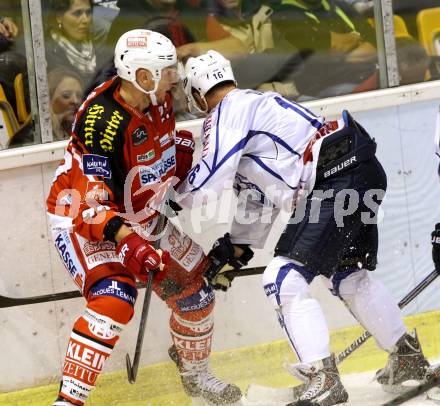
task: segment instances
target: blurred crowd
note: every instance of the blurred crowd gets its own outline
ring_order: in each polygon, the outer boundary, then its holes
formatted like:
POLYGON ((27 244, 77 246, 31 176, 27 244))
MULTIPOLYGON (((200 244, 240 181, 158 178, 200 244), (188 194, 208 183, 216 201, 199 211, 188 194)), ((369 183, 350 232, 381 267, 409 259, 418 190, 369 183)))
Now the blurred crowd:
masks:
MULTIPOLYGON (((231 60, 240 87, 268 91, 276 91, 293 100, 302 101, 372 90, 380 88, 373 4, 370 0, 80 0, 50 0, 42 3, 47 72, 54 141, 68 138, 74 114, 88 90, 115 74, 112 58, 115 42, 123 32, 137 28, 144 28, 161 32, 173 41, 182 60, 202 54, 211 49, 219 51, 231 60)), ((2 109, 0 119, 0 149, 14 146, 34 143, 34 131, 30 111, 27 58, 25 50, 21 11, 13 0, 2 0, 0 12, 0 101, 10 106, 2 109)), ((440 76, 438 58, 440 51, 440 18, 438 18, 438 35, 434 35, 432 44, 426 42, 425 28, 430 24, 419 16, 424 12, 440 7, 440 0, 394 0, 396 48, 401 85, 436 79, 440 76)), ((176 94, 178 108, 177 118, 181 120, 195 118, 187 109, 183 96, 176 94)))

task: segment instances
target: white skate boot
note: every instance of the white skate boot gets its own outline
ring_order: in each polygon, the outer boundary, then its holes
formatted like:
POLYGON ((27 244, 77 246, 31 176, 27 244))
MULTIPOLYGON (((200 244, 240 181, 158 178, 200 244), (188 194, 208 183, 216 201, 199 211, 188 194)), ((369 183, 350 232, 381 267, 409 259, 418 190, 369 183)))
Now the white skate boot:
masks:
POLYGON ((60 397, 59 396, 53 405, 54 406, 75 406, 74 404, 60 397))
POLYGON ((208 405, 234 405, 241 404, 240 400, 242 396, 241 390, 235 385, 224 382, 215 376, 208 367, 201 371, 182 371, 179 365, 179 359, 175 347, 171 346, 168 351, 171 359, 175 362, 179 369, 181 379, 183 387, 187 395, 193 398, 203 398, 208 405))
POLYGON ((389 356, 388 361, 385 367, 376 372, 375 378, 381 384, 384 391, 394 393, 400 393, 412 388, 410 387, 405 387, 404 383, 408 381, 418 381, 422 383, 426 381, 426 378, 429 373, 429 363, 424 356, 415 330, 410 334, 407 333, 400 338, 396 344, 395 349, 389 356))
MULTIPOLYGON (((432 403, 440 404, 440 386, 435 386, 427 391, 426 393, 427 399, 428 399, 434 402, 432 403)), ((436 365, 431 365, 428 371, 427 375, 426 380, 430 380, 435 379, 438 381, 440 378, 440 364, 434 364, 436 365)))

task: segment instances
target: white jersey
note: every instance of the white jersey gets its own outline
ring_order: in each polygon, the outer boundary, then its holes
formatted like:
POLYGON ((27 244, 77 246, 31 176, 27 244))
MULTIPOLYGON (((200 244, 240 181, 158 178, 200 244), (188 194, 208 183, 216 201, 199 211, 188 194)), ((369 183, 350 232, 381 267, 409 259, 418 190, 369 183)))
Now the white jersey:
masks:
MULTIPOLYGON (((245 188, 258 190, 277 208, 292 209, 295 198, 301 188, 309 191, 313 188, 316 166, 316 159, 305 160, 304 153, 309 143, 323 124, 324 119, 315 115, 304 107, 286 99, 276 93, 262 93, 251 90, 234 89, 222 100, 205 119, 202 130, 203 154, 201 160, 194 166, 179 190, 189 194, 178 203, 184 207, 191 207, 195 201, 202 202, 204 199, 194 199, 194 195, 199 193, 220 198, 225 184, 234 182, 237 190, 245 188)), ((262 237, 268 230, 262 227, 258 233, 256 224, 244 228, 234 223, 231 233, 232 240, 237 243, 251 243, 255 246, 261 246, 262 237)), ((318 157, 313 150, 313 157, 318 157)))

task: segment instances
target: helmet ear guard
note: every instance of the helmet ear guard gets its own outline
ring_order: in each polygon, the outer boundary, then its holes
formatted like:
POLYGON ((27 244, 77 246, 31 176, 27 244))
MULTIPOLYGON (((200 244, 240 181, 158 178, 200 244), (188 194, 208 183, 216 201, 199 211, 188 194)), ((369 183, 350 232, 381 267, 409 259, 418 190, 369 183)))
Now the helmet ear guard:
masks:
POLYGON ((192 113, 199 112, 204 114, 208 113, 208 105, 204 95, 199 92, 199 95, 203 102, 205 106, 201 106, 195 99, 193 94, 193 90, 197 91, 198 90, 192 87, 191 79, 189 77, 185 77, 183 81, 183 85, 184 91, 187 101, 188 106, 188 110, 192 113))
POLYGON ((169 39, 161 34, 150 30, 136 29, 124 33, 118 40, 115 48, 114 61, 117 72, 121 78, 131 82, 137 89, 150 96, 152 100, 153 104, 157 104, 155 95, 161 78, 161 73, 163 69, 177 64, 177 55, 175 47, 169 39), (151 73, 154 83, 154 87, 152 91, 147 91, 138 84, 136 78, 136 72, 140 69, 146 69, 151 73))
POLYGON ((205 113, 207 112, 207 106, 205 95, 215 86, 223 82, 232 81, 235 85, 236 83, 230 62, 219 53, 216 51, 211 50, 206 53, 195 58, 189 58, 185 66, 185 70, 186 76, 184 82, 184 87, 190 110, 192 105, 194 107, 199 111, 205 113), (193 89, 199 92, 201 99, 205 102, 206 108, 199 106, 192 93, 193 89))

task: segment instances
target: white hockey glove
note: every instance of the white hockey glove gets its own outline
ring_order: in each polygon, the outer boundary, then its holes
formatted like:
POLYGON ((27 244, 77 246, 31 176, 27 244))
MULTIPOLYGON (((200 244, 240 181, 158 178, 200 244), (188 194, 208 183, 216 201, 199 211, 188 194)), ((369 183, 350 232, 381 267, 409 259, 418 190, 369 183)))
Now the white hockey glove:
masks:
POLYGON ((211 261, 211 265, 205 273, 205 277, 214 289, 219 289, 225 292, 231 285, 232 281, 234 278, 230 273, 230 271, 240 269, 248 264, 254 255, 253 251, 245 244, 232 244, 228 232, 224 236, 216 240, 211 251, 207 254, 211 261))

